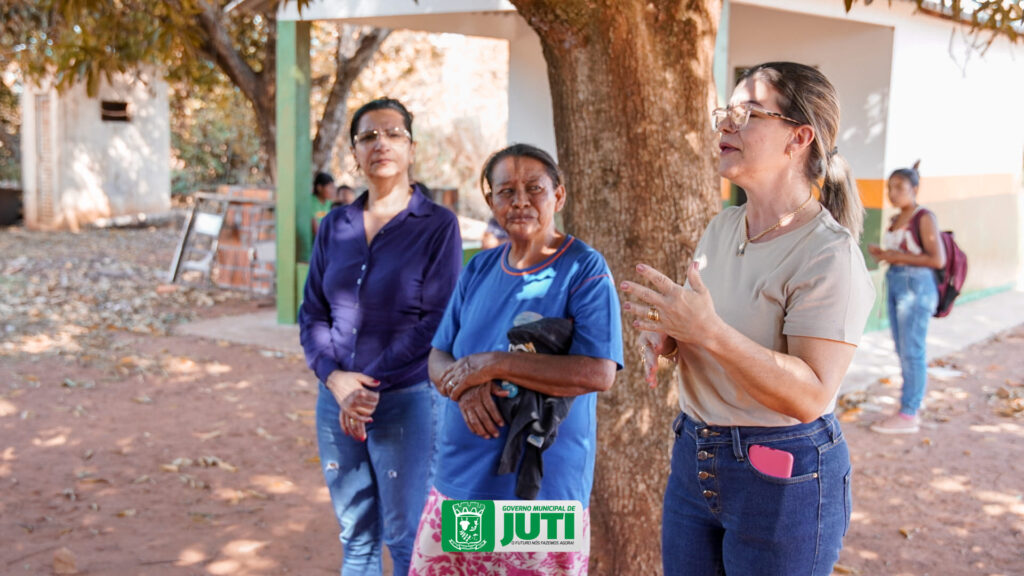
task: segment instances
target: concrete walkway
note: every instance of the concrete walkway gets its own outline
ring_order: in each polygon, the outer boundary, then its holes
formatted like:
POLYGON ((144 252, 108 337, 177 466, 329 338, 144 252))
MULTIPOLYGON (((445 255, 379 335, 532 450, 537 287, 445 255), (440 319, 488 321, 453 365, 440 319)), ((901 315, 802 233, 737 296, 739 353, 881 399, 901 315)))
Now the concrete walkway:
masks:
MULTIPOLYGON (((998 333, 1024 323, 1024 292, 1014 290, 1002 293, 969 303, 958 303, 949 317, 932 320, 928 338, 928 360, 944 356, 986 339, 998 333)), ((302 354, 297 325, 277 325, 275 310, 208 320, 181 325, 175 332, 180 335, 192 335, 215 340, 224 340, 290 354, 302 354)), ((884 377, 899 375, 900 370, 889 330, 880 330, 865 334, 842 386, 842 393, 863 389, 884 377)))
POLYGON ((303 354, 300 343, 298 325, 278 325, 276 309, 242 315, 217 318, 182 324, 175 329, 175 334, 197 336, 213 340, 222 340, 234 343, 250 345, 287 354, 303 354))
MULTIPOLYGON (((1003 331, 1024 323, 1024 292, 1015 290, 1001 293, 968 303, 957 303, 950 315, 944 318, 932 318, 927 339, 927 360, 939 358, 968 347, 1003 331)), ((865 388, 882 378, 901 374, 890 331, 886 329, 865 334, 841 388, 841 393, 847 393, 865 388)))

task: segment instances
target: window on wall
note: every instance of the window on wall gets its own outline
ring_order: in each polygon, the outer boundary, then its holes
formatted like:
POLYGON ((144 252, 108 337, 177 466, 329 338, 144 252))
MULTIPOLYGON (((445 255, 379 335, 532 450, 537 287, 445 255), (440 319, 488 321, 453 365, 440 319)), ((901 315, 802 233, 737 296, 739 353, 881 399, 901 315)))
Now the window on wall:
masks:
POLYGON ((101 103, 101 118, 103 121, 122 122, 129 122, 130 118, 127 107, 128 103, 124 101, 115 101, 103 100, 101 103))

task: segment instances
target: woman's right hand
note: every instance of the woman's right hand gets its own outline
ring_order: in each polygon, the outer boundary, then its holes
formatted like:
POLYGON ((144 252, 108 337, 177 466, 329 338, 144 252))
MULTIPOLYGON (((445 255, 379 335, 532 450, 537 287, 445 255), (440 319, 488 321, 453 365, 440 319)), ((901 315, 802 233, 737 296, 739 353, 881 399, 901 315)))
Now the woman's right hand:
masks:
POLYGON ((488 382, 467 389, 458 400, 459 408, 467 425, 474 434, 486 439, 499 437, 499 428, 505 425, 492 394, 507 395, 505 391, 501 389, 499 385, 493 382, 488 382))
POLYGON ((378 386, 379 382, 371 377, 361 373, 336 370, 332 372, 325 383, 326 387, 330 390, 340 407, 339 418, 340 424, 344 433, 361 441, 366 441, 366 423, 372 422, 372 415, 376 408, 379 398, 379 392, 365 388, 378 386))

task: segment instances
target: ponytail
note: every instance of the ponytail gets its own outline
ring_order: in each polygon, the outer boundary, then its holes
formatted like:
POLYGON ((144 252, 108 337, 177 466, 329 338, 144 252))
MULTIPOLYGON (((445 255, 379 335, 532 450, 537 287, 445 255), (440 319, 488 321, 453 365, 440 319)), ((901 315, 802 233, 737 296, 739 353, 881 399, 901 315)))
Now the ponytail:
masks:
POLYGON ((830 213, 836 221, 850 231, 855 241, 859 241, 863 230, 864 208, 854 179, 849 165, 845 159, 833 149, 833 153, 825 154, 824 179, 821 188, 821 203, 830 213))

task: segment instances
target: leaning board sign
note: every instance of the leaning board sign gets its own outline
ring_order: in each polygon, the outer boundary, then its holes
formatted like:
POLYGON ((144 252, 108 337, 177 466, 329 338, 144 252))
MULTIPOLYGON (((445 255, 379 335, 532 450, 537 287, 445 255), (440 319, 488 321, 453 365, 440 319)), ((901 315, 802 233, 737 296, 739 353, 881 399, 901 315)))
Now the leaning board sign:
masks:
POLYGON ((447 500, 442 503, 442 549, 446 552, 520 552, 543 551, 577 552, 583 550, 582 520, 583 508, 579 501, 469 500, 447 500))

